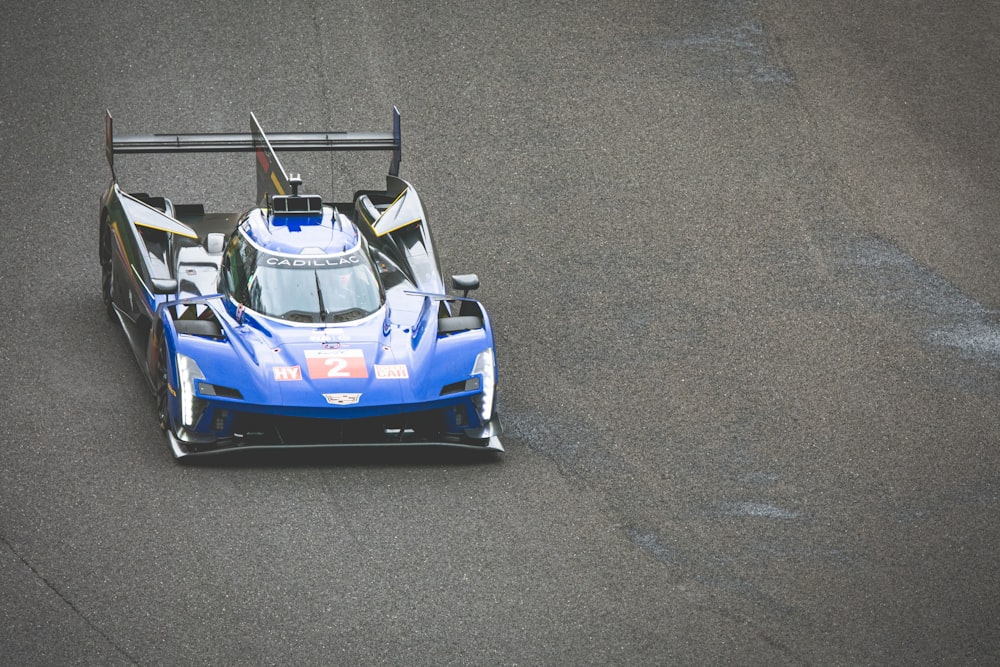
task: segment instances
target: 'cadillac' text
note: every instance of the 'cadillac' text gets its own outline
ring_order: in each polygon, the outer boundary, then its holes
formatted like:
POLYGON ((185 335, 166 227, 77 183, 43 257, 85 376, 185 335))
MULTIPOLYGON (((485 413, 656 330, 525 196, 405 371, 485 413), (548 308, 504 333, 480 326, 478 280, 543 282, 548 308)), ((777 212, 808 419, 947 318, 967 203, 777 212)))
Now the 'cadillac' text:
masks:
POLYGON ((358 254, 339 257, 315 258, 287 258, 270 256, 265 259, 265 264, 269 266, 300 268, 329 267, 358 264, 360 260, 358 254))

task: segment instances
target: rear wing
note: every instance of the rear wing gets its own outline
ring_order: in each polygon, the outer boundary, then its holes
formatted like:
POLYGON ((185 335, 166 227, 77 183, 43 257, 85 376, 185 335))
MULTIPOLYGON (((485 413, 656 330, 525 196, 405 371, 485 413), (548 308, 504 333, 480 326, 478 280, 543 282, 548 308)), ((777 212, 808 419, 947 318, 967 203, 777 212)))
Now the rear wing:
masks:
POLYGON ((334 132, 318 133, 276 133, 265 135, 256 117, 251 113, 251 133, 215 133, 170 135, 166 134, 115 136, 110 111, 106 112, 105 126, 106 140, 106 156, 114 179, 114 156, 118 154, 212 152, 256 152, 258 205, 263 205, 269 196, 288 194, 290 188, 289 179, 275 153, 279 150, 306 152, 343 151, 392 151, 389 174, 398 178, 401 158, 401 131, 399 110, 393 106, 391 133, 334 132))

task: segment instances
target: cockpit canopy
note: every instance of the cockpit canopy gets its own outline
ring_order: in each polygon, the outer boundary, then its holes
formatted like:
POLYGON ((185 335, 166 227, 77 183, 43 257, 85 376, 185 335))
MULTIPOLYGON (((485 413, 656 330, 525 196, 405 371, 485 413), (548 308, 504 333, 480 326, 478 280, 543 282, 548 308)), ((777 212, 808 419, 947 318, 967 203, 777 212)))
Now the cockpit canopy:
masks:
POLYGON ((233 234, 227 246, 222 265, 222 290, 235 301, 260 314, 288 321, 306 323, 342 323, 360 319, 378 311, 385 302, 385 294, 363 239, 349 221, 347 229, 340 228, 344 221, 337 221, 331 226, 331 214, 335 220, 339 215, 327 208, 323 220, 314 223, 299 219, 293 223, 268 221, 266 212, 258 209, 249 214, 233 234), (261 244, 262 236, 274 242, 267 248, 261 244), (326 242, 316 243, 320 235, 326 242))

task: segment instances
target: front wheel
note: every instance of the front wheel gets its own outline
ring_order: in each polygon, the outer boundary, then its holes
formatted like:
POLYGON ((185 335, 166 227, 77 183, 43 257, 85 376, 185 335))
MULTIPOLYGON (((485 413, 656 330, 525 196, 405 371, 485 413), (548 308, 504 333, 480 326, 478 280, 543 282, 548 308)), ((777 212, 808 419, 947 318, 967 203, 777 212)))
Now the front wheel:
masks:
POLYGON ((159 347, 156 381, 156 395, 158 414, 158 419, 161 430, 166 431, 170 428, 168 397, 167 354, 165 342, 161 340, 159 347))

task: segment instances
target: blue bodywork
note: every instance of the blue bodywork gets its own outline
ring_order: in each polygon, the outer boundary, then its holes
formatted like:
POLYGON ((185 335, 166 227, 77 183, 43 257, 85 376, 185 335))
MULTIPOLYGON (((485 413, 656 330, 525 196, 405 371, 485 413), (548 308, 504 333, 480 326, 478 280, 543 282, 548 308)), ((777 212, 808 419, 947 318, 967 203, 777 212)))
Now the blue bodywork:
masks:
MULTIPOLYGON (((453 277, 453 288, 464 291, 462 296, 446 293, 422 203, 410 184, 398 178, 398 114, 390 147, 395 152, 385 190, 358 191, 353 202, 330 204, 315 195, 298 195, 300 180, 288 178, 255 118, 250 135, 224 135, 256 154, 260 204, 243 214, 206 214, 197 206, 173 205, 169 199, 124 192, 114 179, 102 200, 100 248, 103 290, 109 313, 120 323, 159 403, 161 424, 177 457, 259 448, 395 445, 442 445, 502 452, 495 406, 496 370, 491 322, 485 308, 467 292, 479 286, 475 275, 453 277)), ((109 162, 116 152, 154 152, 151 137, 114 138, 108 117, 109 162)), ((218 135, 182 135, 191 151, 219 141, 218 135)), ((318 135, 276 135, 287 143, 318 135)))

